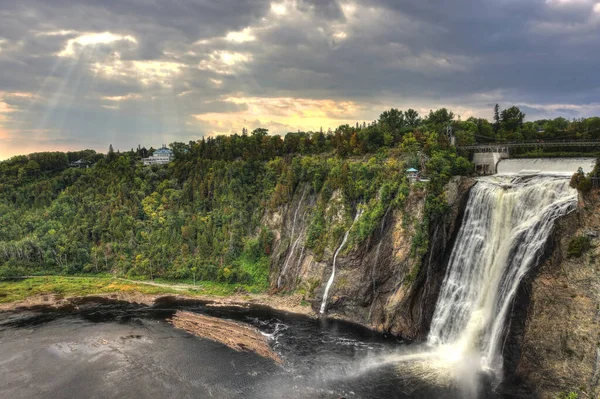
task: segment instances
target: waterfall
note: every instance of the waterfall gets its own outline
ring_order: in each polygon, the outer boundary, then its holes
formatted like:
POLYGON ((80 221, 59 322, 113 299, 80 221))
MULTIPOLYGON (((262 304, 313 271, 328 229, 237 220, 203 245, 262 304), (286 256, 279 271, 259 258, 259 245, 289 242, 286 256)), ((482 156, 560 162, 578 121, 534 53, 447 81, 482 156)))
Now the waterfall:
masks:
POLYGON ((304 256, 305 250, 305 248, 307 247, 303 246, 298 261, 296 268, 296 270, 300 270, 304 256))
POLYGON ((574 210, 576 206, 577 192, 569 186, 568 178, 561 176, 539 175, 523 177, 495 176, 482 179, 472 188, 458 236, 451 254, 434 313, 428 337, 428 346, 435 348, 445 348, 445 352, 458 356, 475 353, 480 362, 479 368, 501 379, 502 359, 502 342, 505 335, 507 317, 521 279, 539 261, 556 219, 574 210))
MULTIPOLYGON (((285 275, 287 271, 289 262, 298 243, 301 237, 301 235, 300 234, 296 240, 293 243, 291 248, 289 252, 277 282, 277 288, 281 288, 282 279, 285 275)), ((304 198, 306 191, 306 187, 305 187, 302 195, 295 211, 293 220, 292 229, 292 233, 290 239, 292 241, 294 237, 297 215, 304 198)))
POLYGON ((334 280, 335 274, 337 257, 339 253, 346 243, 350 231, 363 212, 361 208, 357 212, 353 222, 349 229, 345 233, 343 240, 341 244, 336 251, 334 255, 333 262, 332 273, 327 283, 322 302, 320 309, 320 315, 324 314, 326 310, 327 300, 329 292, 334 280))

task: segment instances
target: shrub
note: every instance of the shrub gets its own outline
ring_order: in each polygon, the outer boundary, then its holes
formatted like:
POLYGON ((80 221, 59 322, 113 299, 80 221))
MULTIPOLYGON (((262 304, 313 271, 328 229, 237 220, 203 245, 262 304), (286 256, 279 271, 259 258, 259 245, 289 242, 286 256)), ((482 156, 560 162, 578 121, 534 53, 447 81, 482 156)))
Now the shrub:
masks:
POLYGON ((570 186, 584 193, 586 193, 590 191, 592 187, 592 182, 590 178, 586 177, 581 167, 579 169, 572 177, 570 181, 570 186))
POLYGON ((571 392, 563 392, 558 395, 557 399, 577 399, 579 398, 579 394, 573 391, 569 391, 571 392))
POLYGON ((591 248, 590 238, 586 236, 576 236, 569 241, 568 247, 568 251, 567 253, 569 258, 577 258, 581 257, 583 253, 584 253, 591 248))
POLYGON ((20 265, 15 260, 9 260, 9 261, 0 266, 0 280, 7 279, 11 279, 17 277, 22 276, 26 274, 25 268, 20 265))

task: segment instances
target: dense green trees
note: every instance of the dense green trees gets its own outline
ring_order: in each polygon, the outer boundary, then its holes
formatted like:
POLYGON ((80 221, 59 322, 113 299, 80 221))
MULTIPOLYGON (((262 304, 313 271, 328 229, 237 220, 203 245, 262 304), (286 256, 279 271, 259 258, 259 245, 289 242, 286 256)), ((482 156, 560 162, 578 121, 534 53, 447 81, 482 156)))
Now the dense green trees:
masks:
POLYGON ((410 190, 402 172, 410 165, 422 169, 431 179, 427 193, 427 210, 416 248, 426 248, 428 224, 445 213, 442 187, 452 175, 472 173, 472 165, 450 145, 444 131, 451 125, 459 144, 505 139, 508 129, 513 129, 525 139, 574 134, 584 138, 600 138, 600 118, 577 121, 558 120, 522 123, 522 113, 516 109, 502 110, 498 132, 486 119, 457 120, 452 112, 446 109, 434 111, 422 119, 416 111, 391 109, 382 113, 378 121, 351 126, 344 125, 327 132, 293 132, 281 137, 261 128, 228 136, 211 137, 185 143, 172 143, 175 161, 168 166, 143 167, 139 160, 153 151, 142 148, 123 153, 112 150, 105 156, 90 150, 66 153, 48 152, 15 157, 0 163, 0 275, 26 274, 38 272, 81 273, 113 273, 130 276, 181 278, 242 282, 266 287, 273 237, 262 221, 265 210, 285 205, 302 189, 317 198, 306 216, 309 221, 307 245, 318 256, 327 247, 334 247, 352 217, 351 212, 359 206, 364 208, 364 214, 351 236, 349 248, 364 241, 376 231, 382 217, 388 209, 402 206, 410 190), (344 202, 344 223, 335 226, 327 207, 334 193, 344 202), (91 168, 70 168, 69 164, 80 159, 88 161, 91 168))
POLYGON ((514 106, 501 110, 497 104, 494 110, 494 125, 483 119, 470 118, 469 120, 477 123, 478 131, 475 135, 475 142, 496 142, 501 143, 505 142, 536 141, 543 142, 547 141, 600 139, 600 118, 596 117, 568 120, 562 117, 549 120, 525 121, 526 116, 518 107, 514 106))

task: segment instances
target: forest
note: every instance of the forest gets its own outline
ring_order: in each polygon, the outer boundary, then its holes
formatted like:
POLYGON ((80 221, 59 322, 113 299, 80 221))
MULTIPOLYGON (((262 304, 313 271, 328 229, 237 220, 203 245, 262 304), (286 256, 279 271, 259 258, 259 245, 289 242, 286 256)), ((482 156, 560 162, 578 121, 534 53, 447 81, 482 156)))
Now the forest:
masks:
MULTIPOLYGON (((387 110, 374 122, 340 126, 335 131, 295 132, 280 136, 261 128, 227 136, 209 137, 187 143, 171 143, 176 159, 169 165, 142 166, 140 159, 153 151, 142 148, 125 152, 110 150, 104 155, 91 150, 64 153, 48 152, 17 156, 0 163, 0 278, 37 274, 106 274, 134 278, 190 279, 245 284, 258 290, 267 289, 269 284, 270 258, 274 236, 261 222, 265 212, 288 204, 300 187, 319 196, 312 212, 307 245, 317 256, 340 241, 344 226, 328 226, 323 210, 334 192, 340 192, 349 209, 361 206, 366 211, 349 243, 356 246, 373 234, 387 208, 401 207, 410 189, 404 172, 407 167, 416 167, 430 179, 427 186, 427 211, 422 230, 414 239, 415 256, 420 256, 426 247, 429 224, 445 212, 443 185, 454 175, 470 175, 474 166, 448 142, 447 132, 450 125, 460 144, 491 141, 580 138, 600 139, 600 118, 569 121, 560 118, 546 121, 524 122, 525 115, 515 106, 497 113, 495 122, 473 118, 462 121, 445 108, 422 117, 414 110, 387 110), (84 160, 86 167, 72 167, 77 160, 84 160)), ((348 214, 344 223, 351 222, 352 215, 348 214)))

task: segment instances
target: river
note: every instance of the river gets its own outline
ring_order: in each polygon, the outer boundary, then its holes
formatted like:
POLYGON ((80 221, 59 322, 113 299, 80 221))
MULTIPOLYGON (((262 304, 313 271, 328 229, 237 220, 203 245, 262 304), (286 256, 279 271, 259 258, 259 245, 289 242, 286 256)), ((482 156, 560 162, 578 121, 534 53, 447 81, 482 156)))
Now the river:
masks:
POLYGON ((77 313, 43 312, 25 312, 0 315, 0 398, 11 398, 206 398, 402 398, 461 397, 461 392, 445 386, 435 386, 409 373, 404 373, 394 364, 378 363, 383 356, 412 346, 344 322, 319 320, 257 307, 248 308, 232 307, 211 308, 202 304, 195 305, 187 303, 175 306, 150 307, 119 304, 90 304, 77 313), (193 336, 175 328, 166 321, 178 308, 251 324, 269 336, 271 346, 283 359, 282 366, 251 353, 237 352, 223 345, 193 336))

